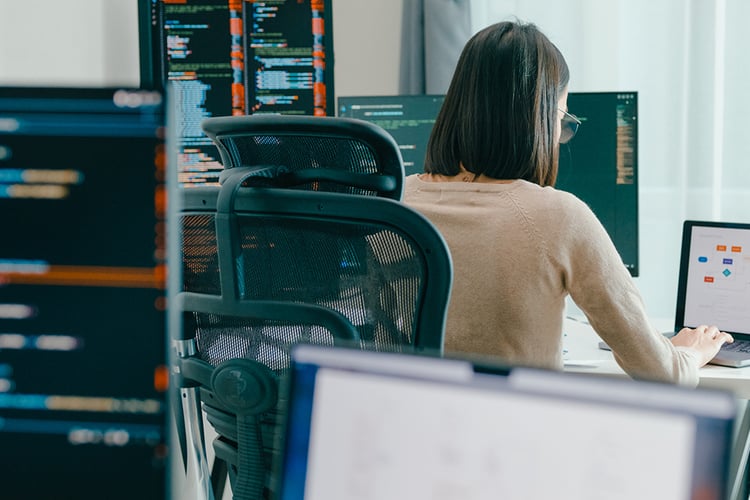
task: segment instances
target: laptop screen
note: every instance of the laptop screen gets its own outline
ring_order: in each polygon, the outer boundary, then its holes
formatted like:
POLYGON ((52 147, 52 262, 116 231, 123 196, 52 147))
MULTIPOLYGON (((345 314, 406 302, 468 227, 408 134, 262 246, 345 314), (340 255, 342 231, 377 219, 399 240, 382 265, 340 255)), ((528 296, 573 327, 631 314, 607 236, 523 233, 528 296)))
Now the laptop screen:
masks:
POLYGON ((734 400, 729 393, 691 390, 667 385, 516 368, 508 374, 478 373, 470 362, 306 346, 295 350, 286 443, 281 470, 280 499, 315 499, 554 498, 563 499, 598 498, 657 498, 661 499, 722 498, 724 494, 732 425, 735 413, 734 400))
POLYGON ((716 325, 723 330, 729 332, 750 334, 750 240, 750 224, 695 221, 685 221, 683 231, 683 241, 682 256, 678 293, 676 327, 695 327, 702 324, 716 325))

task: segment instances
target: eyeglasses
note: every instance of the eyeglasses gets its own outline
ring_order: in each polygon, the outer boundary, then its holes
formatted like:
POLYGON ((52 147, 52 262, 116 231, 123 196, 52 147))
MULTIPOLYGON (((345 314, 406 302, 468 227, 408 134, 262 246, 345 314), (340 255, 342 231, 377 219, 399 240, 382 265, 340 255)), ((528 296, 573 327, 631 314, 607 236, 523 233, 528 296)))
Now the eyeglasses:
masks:
POLYGON ((575 135, 582 122, 578 117, 563 110, 558 108, 563 114, 561 122, 561 132, 559 142, 562 144, 569 142, 575 135))

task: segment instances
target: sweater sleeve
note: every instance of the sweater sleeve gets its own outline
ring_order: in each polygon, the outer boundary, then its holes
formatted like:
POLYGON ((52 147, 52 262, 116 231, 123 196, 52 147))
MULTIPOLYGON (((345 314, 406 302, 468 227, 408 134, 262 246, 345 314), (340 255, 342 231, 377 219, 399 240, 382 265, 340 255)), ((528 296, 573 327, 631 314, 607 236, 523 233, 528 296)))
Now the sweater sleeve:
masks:
POLYGON ((562 223, 558 226, 562 243, 561 262, 567 289, 573 300, 584 313, 592 327, 610 347, 618 364, 633 378, 646 379, 671 382, 689 386, 697 385, 699 377, 699 355, 691 349, 677 348, 656 329, 649 321, 641 295, 604 228, 587 205, 570 195, 566 201, 567 209, 559 212, 564 214, 562 223))

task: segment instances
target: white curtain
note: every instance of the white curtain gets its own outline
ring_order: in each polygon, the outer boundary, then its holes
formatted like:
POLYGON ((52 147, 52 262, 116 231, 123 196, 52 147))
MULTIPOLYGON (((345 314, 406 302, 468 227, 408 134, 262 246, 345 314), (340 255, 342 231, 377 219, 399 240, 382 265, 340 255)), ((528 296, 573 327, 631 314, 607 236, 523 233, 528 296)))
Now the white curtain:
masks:
POLYGON ((651 315, 658 318, 668 318, 673 315, 676 292, 681 226, 684 219, 699 219, 750 222, 750 135, 747 124, 750 120, 750 97, 747 92, 750 79, 750 2, 746 0, 629 0, 470 0, 472 33, 496 21, 512 19, 535 23, 563 51, 571 70, 570 91, 600 91, 633 90, 639 92, 639 199, 640 277, 636 279, 651 315))
POLYGON ((399 90, 399 94, 442 94, 446 91, 453 73, 455 64, 466 41, 472 35, 472 23, 470 18, 471 0, 403 0, 399 90))

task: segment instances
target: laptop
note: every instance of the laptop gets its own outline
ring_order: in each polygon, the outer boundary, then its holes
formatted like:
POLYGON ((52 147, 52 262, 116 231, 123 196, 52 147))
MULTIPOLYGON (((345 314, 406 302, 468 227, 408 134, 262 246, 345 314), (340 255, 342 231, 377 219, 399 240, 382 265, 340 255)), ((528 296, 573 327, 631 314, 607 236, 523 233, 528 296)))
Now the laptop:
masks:
POLYGON ((732 430, 737 411, 732 393, 710 389, 689 389, 669 384, 531 369, 493 367, 464 360, 366 351, 335 347, 300 345, 292 353, 286 435, 278 469, 275 499, 287 500, 394 499, 537 498, 576 499, 585 498, 682 500, 686 498, 726 498, 732 430))
MULTIPOLYGON (((700 325, 715 325, 734 336, 735 342, 724 345, 711 364, 733 367, 750 366, 750 223, 720 222, 688 220, 684 222, 683 227, 674 330, 663 334, 668 337, 673 336, 684 327, 694 328, 700 325)), ((605 342, 599 342, 599 348, 609 349, 605 342)))
POLYGON ((685 327, 693 328, 702 324, 713 325, 733 335, 735 342, 725 345, 710 363, 724 366, 737 367, 750 366, 750 223, 715 222, 688 220, 683 223, 683 230, 674 333, 685 327))

